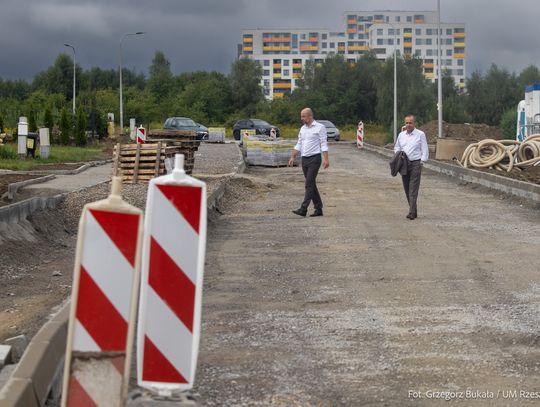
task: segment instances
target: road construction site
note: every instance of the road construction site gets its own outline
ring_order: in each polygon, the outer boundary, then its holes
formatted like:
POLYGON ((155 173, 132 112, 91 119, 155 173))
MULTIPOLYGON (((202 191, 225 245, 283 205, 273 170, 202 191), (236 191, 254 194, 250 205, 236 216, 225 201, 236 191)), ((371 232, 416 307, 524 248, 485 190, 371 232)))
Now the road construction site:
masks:
MULTIPOLYGON (((318 182, 324 203, 324 217, 300 218, 290 212, 302 201, 304 187, 301 169, 251 167, 237 175, 238 151, 234 145, 215 145, 199 150, 194 175, 208 182, 210 192, 222 187, 224 194, 209 215, 200 351, 195 387, 192 393, 203 406, 260 405, 285 406, 374 406, 439 405, 449 398, 471 406, 536 405, 540 394, 540 343, 538 333, 540 318, 540 293, 538 258, 540 243, 540 214, 538 201, 508 195, 425 169, 422 175, 417 220, 406 219, 407 205, 399 177, 391 178, 387 158, 345 142, 330 144, 330 168, 319 174, 318 182)), ((105 197, 110 187, 102 183, 68 195, 56 208, 36 212, 14 225, 3 225, 0 232, 2 252, 0 339, 26 334, 30 338, 43 323, 46 316, 70 295, 77 221, 83 204, 105 197)), ((131 203, 144 209, 146 189, 144 185, 125 186, 123 196, 131 203)))

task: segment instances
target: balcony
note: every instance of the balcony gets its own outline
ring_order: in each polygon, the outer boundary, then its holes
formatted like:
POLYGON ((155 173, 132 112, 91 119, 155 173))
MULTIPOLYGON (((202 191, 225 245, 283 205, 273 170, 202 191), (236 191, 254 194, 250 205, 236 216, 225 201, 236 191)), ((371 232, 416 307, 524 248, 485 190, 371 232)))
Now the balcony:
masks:
POLYGON ((300 68, 300 69, 302 68, 302 64, 300 63, 294 63, 296 64, 292 64, 292 68, 295 69, 300 68))
POLYGON ((464 48, 465 46, 465 42, 454 42, 454 47, 459 48, 464 48))
POLYGON ((263 37, 263 42, 272 42, 283 43, 287 43, 291 41, 291 38, 289 37, 263 37))
POLYGON ((291 83, 274 83, 273 85, 274 89, 291 89, 291 83))
POLYGON ((373 23, 377 24, 381 24, 385 23, 385 20, 381 19, 377 19, 373 20, 373 23))
POLYGON ((253 46, 245 46, 244 44, 243 49, 243 51, 253 51, 253 46))
POLYGON ((251 43, 253 42, 253 38, 251 37, 244 37, 243 40, 244 43, 251 43))
POLYGON ((273 76, 273 78, 278 79, 282 78, 281 77, 281 73, 274 73, 273 76))
POLYGON ((281 68, 282 64, 281 66, 281 63, 275 63, 274 65, 273 63, 273 68, 281 68))
POLYGON ((412 40, 412 33, 403 33, 403 37, 406 38, 411 38, 412 40))
POLYGON ((357 32, 357 28, 348 28, 347 31, 347 33, 355 33, 357 32))
POLYGON ((284 97, 284 93, 280 92, 274 92, 273 94, 273 98, 278 99, 282 98, 284 97))
POLYGON ((453 34, 453 38, 463 38, 465 37, 465 33, 464 32, 462 33, 455 33, 453 34))
POLYGON ((357 45, 351 45, 353 46, 349 46, 348 49, 350 51, 364 51, 369 49, 369 47, 364 45, 365 46, 357 45))
POLYGON ((425 63, 424 62, 423 67, 429 69, 431 68, 432 69, 434 68, 434 64, 432 63, 425 63))
POLYGON ((434 73, 432 72, 430 73, 424 73, 424 77, 427 79, 433 79, 434 75, 434 73))
POLYGON ((465 53, 454 53, 453 58, 458 59, 464 59, 465 57, 465 53))
POLYGON ((317 37, 310 37, 309 40, 311 42, 315 42, 319 41, 319 38, 317 37))
POLYGON ((263 49, 263 51, 289 51, 291 47, 289 46, 264 46, 263 49))
POLYGON ((357 24, 357 19, 348 19, 347 22, 347 24, 357 24))
POLYGON ((292 77, 295 78, 300 78, 302 77, 302 73, 293 73, 292 77))
POLYGON ((305 45, 301 45, 300 48, 301 51, 316 51, 318 50, 318 46, 305 45))

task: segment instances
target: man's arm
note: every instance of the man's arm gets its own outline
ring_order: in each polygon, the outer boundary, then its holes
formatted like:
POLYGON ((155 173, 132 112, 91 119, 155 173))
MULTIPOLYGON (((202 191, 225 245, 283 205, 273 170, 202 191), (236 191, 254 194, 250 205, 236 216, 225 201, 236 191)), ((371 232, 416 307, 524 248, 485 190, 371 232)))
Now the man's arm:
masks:
POLYGON ((398 153, 397 152, 401 151, 400 141, 400 137, 401 133, 397 136, 396 142, 394 146, 394 153, 398 153))
POLYGON ((324 169, 328 168, 329 166, 328 151, 324 151, 323 153, 322 151, 322 165, 324 169))
POLYGON ((325 169, 329 167, 328 149, 327 136, 327 131, 325 126, 321 125, 321 130, 319 134, 319 139, 321 148, 322 156, 322 163, 323 169, 325 169))
POLYGON ((295 158, 296 158, 301 150, 302 144, 301 130, 298 135, 298 140, 292 151, 291 156, 288 163, 288 166, 293 166, 295 158))

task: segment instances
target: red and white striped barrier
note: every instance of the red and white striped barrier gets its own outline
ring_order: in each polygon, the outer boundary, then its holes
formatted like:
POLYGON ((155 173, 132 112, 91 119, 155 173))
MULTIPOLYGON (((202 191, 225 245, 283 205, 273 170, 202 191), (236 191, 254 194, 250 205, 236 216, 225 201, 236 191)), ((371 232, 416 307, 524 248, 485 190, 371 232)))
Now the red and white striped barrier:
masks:
POLYGON ((137 342, 137 369, 139 385, 164 396, 191 388, 194 381, 199 342, 201 314, 202 287, 206 239, 206 184, 185 174, 183 167, 183 154, 175 156, 175 167, 172 173, 149 181, 143 244, 141 293, 140 297, 137 342))
POLYGON ((362 121, 361 120, 358 124, 357 133, 357 146, 360 150, 361 149, 363 148, 364 136, 364 125, 362 121))
POLYGON ((136 131, 136 143, 139 144, 145 144, 146 142, 146 129, 141 125, 136 131))
POLYGON ((125 406, 128 386, 131 353, 134 337, 133 327, 136 315, 143 219, 142 211, 126 203, 120 198, 121 178, 114 176, 111 194, 108 199, 88 204, 84 207, 80 221, 74 272, 64 374, 62 407, 96 406, 100 407, 125 406))

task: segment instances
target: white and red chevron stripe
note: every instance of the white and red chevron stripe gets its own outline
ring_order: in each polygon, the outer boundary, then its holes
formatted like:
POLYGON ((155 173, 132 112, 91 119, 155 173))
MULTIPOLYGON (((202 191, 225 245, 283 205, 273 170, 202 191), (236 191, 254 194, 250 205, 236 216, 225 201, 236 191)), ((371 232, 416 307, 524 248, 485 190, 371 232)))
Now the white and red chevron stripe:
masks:
POLYGON ((138 333, 138 377, 139 385, 155 391, 171 391, 190 389, 194 380, 199 340, 202 285, 206 239, 206 184, 184 174, 180 179, 173 177, 174 173, 152 180, 149 186, 146 213, 142 261, 142 275, 138 333))
POLYGON ((125 401, 131 352, 128 350, 133 340, 133 324, 135 316, 138 275, 139 247, 141 242, 142 220, 142 212, 120 200, 111 205, 107 200, 85 206, 79 227, 79 234, 73 287, 70 323, 69 322, 63 397, 62 406, 121 406, 125 401))

